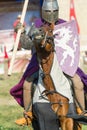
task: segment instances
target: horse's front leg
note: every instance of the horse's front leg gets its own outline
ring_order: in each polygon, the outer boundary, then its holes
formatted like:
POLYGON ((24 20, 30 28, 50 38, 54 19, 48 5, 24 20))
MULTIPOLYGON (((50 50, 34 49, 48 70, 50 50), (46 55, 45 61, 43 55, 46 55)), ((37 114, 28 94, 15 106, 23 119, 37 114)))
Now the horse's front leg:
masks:
POLYGON ((62 103, 59 110, 58 110, 57 114, 58 114, 61 127, 62 130, 73 130, 74 128, 74 122, 72 118, 67 118, 66 116, 68 112, 69 108, 69 103, 68 99, 67 99, 63 97, 61 99, 61 103, 62 103))
POLYGON ((68 112, 67 110, 69 109, 69 105, 68 104, 64 104, 60 106, 62 107, 60 108, 57 114, 59 117, 60 125, 62 130, 82 130, 82 125, 78 123, 77 123, 71 118, 67 118, 66 116, 68 112))
POLYGON ((59 119, 61 127, 62 130, 74 130, 74 126, 73 125, 74 123, 72 118, 67 118, 63 116, 62 115, 59 119))

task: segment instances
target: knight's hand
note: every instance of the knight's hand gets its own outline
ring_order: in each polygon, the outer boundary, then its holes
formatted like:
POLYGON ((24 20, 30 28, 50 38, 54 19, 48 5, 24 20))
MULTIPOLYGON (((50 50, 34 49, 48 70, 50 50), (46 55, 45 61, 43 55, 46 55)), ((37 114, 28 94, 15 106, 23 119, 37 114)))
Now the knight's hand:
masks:
POLYGON ((21 29, 21 33, 25 32, 25 28, 24 25, 23 25, 20 23, 18 23, 14 30, 16 33, 17 33, 19 29, 21 29))

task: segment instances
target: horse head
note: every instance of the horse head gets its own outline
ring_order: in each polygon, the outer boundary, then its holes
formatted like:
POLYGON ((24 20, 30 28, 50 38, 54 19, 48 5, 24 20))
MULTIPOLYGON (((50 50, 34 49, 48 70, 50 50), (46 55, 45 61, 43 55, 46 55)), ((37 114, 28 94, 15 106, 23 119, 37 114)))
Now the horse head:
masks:
POLYGON ((41 52, 42 54, 42 52, 45 53, 43 52, 49 53, 53 51, 54 49, 54 41, 53 30, 53 28, 54 30, 53 25, 43 25, 42 27, 38 28, 37 29, 37 30, 33 35, 32 37, 34 45, 38 54, 39 53, 41 52))

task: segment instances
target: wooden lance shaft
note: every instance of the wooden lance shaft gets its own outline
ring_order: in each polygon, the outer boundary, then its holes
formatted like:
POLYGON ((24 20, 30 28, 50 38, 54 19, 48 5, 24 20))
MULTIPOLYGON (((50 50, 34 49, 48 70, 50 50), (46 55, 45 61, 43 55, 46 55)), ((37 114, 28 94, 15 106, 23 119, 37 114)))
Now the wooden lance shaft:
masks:
MULTIPOLYGON (((12 72, 13 67, 15 59, 18 46, 18 45, 20 38, 21 33, 21 29, 19 29, 17 35, 16 40, 14 46, 14 48, 11 61, 10 64, 10 66, 8 70, 8 75, 10 76, 12 72)), ((23 26, 25 15, 26 13, 29 0, 25 0, 22 13, 20 22, 23 26)))

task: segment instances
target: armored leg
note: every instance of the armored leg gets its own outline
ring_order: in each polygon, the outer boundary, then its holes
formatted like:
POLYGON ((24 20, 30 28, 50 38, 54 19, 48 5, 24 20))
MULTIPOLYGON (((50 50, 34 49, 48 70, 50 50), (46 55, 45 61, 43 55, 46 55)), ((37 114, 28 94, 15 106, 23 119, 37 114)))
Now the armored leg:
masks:
MULTIPOLYGON (((24 114, 26 112, 26 115, 28 115, 29 117, 31 116, 31 112, 30 112, 32 107, 29 108, 29 110, 28 109, 29 104, 31 102, 31 87, 32 87, 32 82, 29 82, 25 80, 24 84, 23 84, 23 101, 24 101, 24 109, 25 111, 24 111, 24 114), (26 111, 27 111, 27 112, 26 111)), ((22 117, 22 118, 18 119, 15 122, 17 125, 28 125, 28 124, 31 124, 31 120, 27 118, 22 117), (27 119, 27 120, 26 120, 27 119)))
POLYGON ((33 91, 32 86, 33 82, 35 82, 37 80, 38 76, 38 72, 33 73, 30 77, 27 77, 23 85, 23 96, 24 104, 24 108, 26 111, 28 107, 30 102, 31 102, 32 96, 32 92, 33 94, 32 89, 33 91))
POLYGON ((31 92, 32 82, 25 81, 23 87, 23 97, 24 105, 24 109, 27 110, 28 106, 31 101, 31 92))
MULTIPOLYGON (((74 89, 75 91, 76 97, 81 106, 84 111, 85 109, 85 105, 84 92, 84 85, 81 80, 79 76, 78 76, 76 73, 72 79, 74 85, 74 89)), ((77 113, 78 111, 79 107, 77 103, 76 104, 77 108, 77 113)))

